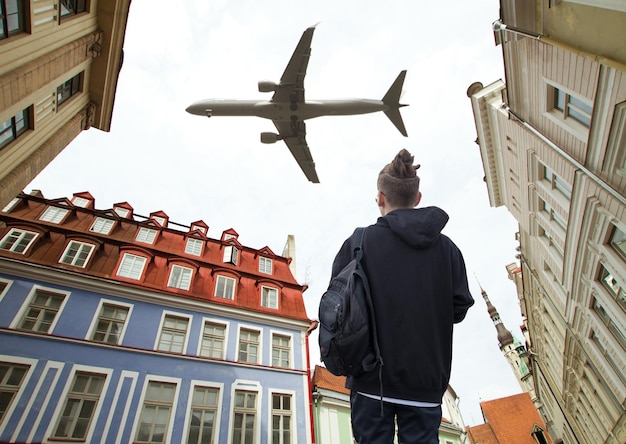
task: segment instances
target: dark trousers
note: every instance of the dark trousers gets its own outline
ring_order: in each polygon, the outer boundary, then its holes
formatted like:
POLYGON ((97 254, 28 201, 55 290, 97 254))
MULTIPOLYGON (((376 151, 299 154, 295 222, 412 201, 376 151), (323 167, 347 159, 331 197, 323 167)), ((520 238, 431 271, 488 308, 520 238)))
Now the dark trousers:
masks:
POLYGON ((439 444, 438 432, 441 421, 441 407, 415 407, 386 402, 383 402, 381 415, 381 399, 375 399, 364 396, 352 391, 350 396, 352 429, 354 437, 358 444, 393 444, 396 420, 398 428, 398 443, 403 444, 439 444))

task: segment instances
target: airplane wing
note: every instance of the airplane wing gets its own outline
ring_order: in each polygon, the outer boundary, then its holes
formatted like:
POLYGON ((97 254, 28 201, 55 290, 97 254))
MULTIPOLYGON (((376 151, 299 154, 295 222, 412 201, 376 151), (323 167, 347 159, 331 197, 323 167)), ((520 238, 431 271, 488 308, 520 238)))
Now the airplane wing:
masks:
POLYGON ((304 80, 311 51, 311 43, 315 26, 311 26, 305 30, 280 80, 278 88, 275 92, 271 100, 274 102, 288 102, 295 106, 299 103, 304 103, 305 99, 304 92, 304 80))
POLYGON ((315 183, 320 183, 315 169, 315 164, 312 158, 306 139, 306 127, 304 122, 295 120, 291 121, 273 121, 279 133, 280 138, 284 141, 309 181, 315 183))

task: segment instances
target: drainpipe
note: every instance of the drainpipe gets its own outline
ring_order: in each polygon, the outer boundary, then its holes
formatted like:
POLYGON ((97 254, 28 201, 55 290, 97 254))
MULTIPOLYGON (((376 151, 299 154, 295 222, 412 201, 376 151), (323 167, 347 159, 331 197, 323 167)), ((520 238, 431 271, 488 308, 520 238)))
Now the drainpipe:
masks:
POLYGON ((307 368, 308 388, 309 401, 310 419, 310 425, 312 441, 312 444, 316 444, 315 430, 314 415, 313 398, 312 387, 312 381, 310 363, 309 337, 310 332, 309 330, 305 335, 306 361, 307 368))

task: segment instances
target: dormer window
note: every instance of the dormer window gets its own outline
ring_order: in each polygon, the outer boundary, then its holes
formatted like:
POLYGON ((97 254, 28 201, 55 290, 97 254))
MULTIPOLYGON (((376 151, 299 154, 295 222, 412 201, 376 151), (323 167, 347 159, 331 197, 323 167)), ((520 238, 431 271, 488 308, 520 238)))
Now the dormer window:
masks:
POLYGON ((24 254, 28 248, 32 245, 37 236, 37 233, 19 229, 12 229, 0 242, 0 249, 22 254, 24 254))
POLYGON ((129 215, 130 211, 130 210, 125 208, 119 207, 115 207, 114 210, 120 217, 125 218, 129 215))
POLYGON ((90 201, 87 199, 80 197, 74 197, 72 201, 73 205, 77 206, 78 207, 86 208, 90 201))
POLYGON ((20 201, 20 199, 21 198, 17 197, 13 199, 2 209, 2 212, 8 213, 14 209, 20 201))
POLYGON ((236 238, 236 236, 232 234, 228 233, 225 233, 223 237, 224 240, 228 240, 231 239, 236 238))
POLYGON ((185 248, 185 253, 197 256, 201 256, 202 252, 203 241, 196 239, 192 238, 188 238, 187 241, 185 248))
POLYGON ((275 288, 263 286, 261 288, 261 305, 264 307, 274 309, 278 309, 278 290, 275 288))
POLYGON ((259 272, 267 274, 272 274, 272 259, 271 259, 264 257, 259 257, 259 272))
POLYGON ((206 227, 198 225, 192 225, 191 227, 191 231, 198 231, 204 234, 208 233, 206 227))
POLYGON ((54 206, 49 206, 44 212, 41 216, 40 220, 56 224, 59 224, 65 217, 68 214, 69 210, 65 208, 56 207, 54 206))
POLYGON ((156 216, 152 216, 152 219, 156 221, 159 225, 163 227, 166 226, 166 219, 162 217, 156 216))
POLYGON ((223 263, 229 263, 234 265, 238 265, 239 251, 237 247, 233 245, 228 245, 224 247, 223 263))
POLYGON ((85 268, 87 262, 91 256, 95 248, 95 245, 76 241, 70 241, 59 262, 65 264, 83 268, 85 268))
POLYGON ((177 265, 172 265, 170 276, 168 282, 168 287, 178 288, 185 290, 189 290, 193 271, 191 268, 177 265))
POLYGON ((99 217, 97 217, 90 228, 89 231, 96 233, 99 233, 108 235, 111 231, 114 224, 114 221, 110 219, 99 217))
POLYGON ((128 253, 124 253, 122 260, 120 263, 117 273, 117 276, 119 276, 137 280, 141 278, 145 266, 147 261, 146 257, 140 256, 133 254, 128 253))
POLYGON ((149 244, 153 244, 156 237, 158 233, 156 230, 150 229, 142 226, 137 234, 135 241, 149 244))

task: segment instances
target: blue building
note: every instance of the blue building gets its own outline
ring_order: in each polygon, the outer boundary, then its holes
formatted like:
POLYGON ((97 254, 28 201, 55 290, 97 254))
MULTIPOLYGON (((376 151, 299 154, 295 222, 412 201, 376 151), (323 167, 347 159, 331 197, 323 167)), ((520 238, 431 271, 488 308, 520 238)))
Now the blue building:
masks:
POLYGON ((48 200, 39 195, 21 194, 0 213, 0 442, 175 443, 298 443, 313 442, 307 331, 309 324, 301 294, 307 287, 297 284, 289 268, 290 259, 274 254, 267 246, 259 250, 240 245, 235 230, 226 230, 219 240, 207 237, 208 226, 200 220, 183 230, 171 228, 166 213, 156 212, 147 217, 135 216, 131 206, 124 202, 109 210, 94 210, 95 201, 89 193, 78 193, 71 199, 48 200))

